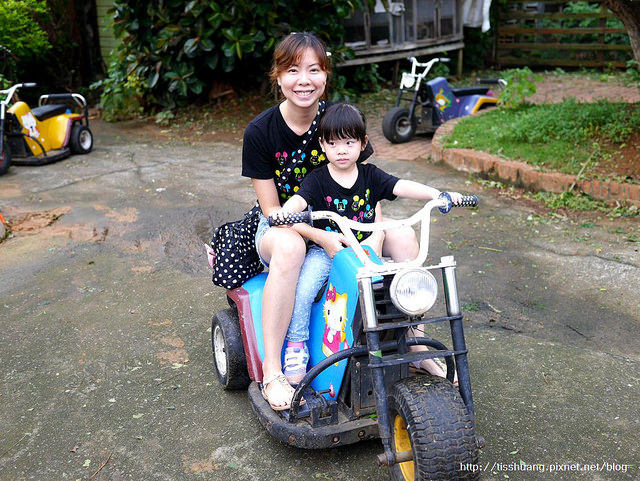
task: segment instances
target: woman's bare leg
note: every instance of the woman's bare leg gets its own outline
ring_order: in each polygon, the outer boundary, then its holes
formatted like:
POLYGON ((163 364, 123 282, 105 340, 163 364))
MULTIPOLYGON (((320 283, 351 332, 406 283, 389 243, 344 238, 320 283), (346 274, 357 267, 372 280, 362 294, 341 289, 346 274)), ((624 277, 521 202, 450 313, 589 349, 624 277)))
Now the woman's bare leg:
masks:
MULTIPOLYGON (((296 287, 301 266, 304 260, 306 249, 305 243, 301 236, 291 229, 275 228, 269 230, 264 236, 260 244, 260 253, 269 264, 269 271, 263 292, 262 309, 263 336, 264 342, 263 379, 267 379, 282 372, 281 354, 283 345, 292 315, 296 287)), ((293 390, 284 389, 281 383, 275 382, 268 385, 265 391, 270 403, 275 406, 284 406, 289 404, 292 398, 293 390)))

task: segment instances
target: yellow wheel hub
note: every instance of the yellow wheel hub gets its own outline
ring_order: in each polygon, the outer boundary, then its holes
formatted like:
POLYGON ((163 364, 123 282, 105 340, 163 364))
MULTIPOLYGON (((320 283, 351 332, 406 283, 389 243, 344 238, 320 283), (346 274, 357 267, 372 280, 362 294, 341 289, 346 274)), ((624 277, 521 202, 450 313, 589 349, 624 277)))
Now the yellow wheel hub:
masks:
MULTIPOLYGON (((396 453, 397 452, 411 451, 412 449, 410 438, 404 421, 400 415, 395 416, 393 430, 393 440, 396 453)), ((398 464, 403 476, 407 480, 414 480, 414 461, 408 461, 398 464)))

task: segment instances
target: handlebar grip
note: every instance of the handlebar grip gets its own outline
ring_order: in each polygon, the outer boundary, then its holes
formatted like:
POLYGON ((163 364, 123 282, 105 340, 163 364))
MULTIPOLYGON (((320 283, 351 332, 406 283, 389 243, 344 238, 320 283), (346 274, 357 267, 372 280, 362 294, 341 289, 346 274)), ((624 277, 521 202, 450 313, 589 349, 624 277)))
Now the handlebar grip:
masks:
POLYGON ((449 58, 444 57, 440 57, 439 60, 441 62, 447 63, 451 61, 451 59, 449 58))
POLYGON ((463 196, 460 204, 454 205, 451 198, 450 194, 447 192, 442 192, 438 198, 446 200, 446 204, 438 207, 441 213, 445 214, 449 212, 452 207, 476 207, 479 201, 476 195, 471 195, 463 196))
POLYGON ((480 78, 476 80, 479 81, 477 82, 484 84, 500 84, 500 79, 494 78, 480 78))
POLYGON ((33 88, 37 86, 38 85, 34 82, 30 82, 26 83, 23 83, 22 86, 24 88, 33 88))
POLYGON ((274 226, 291 225, 298 223, 306 223, 312 225, 311 211, 304 211, 302 212, 297 212, 285 213, 283 220, 274 218, 270 216, 268 218, 268 222, 270 226, 274 226))
POLYGON ((468 195, 466 196, 462 196, 462 200, 461 204, 455 205, 453 206, 456 207, 469 207, 467 208, 475 207, 478 205, 479 201, 477 196, 475 195, 468 195))

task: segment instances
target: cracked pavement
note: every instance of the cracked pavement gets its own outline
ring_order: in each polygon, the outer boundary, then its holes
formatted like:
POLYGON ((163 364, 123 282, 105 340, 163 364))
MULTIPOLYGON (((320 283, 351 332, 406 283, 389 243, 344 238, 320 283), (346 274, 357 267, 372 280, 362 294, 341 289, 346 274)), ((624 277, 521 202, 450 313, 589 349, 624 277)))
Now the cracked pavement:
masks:
MULTIPOLYGON (((42 168, 14 167, 0 179, 0 210, 8 221, 25 228, 0 244, 0 375, 0 481, 59 479, 267 480, 272 479, 388 480, 386 469, 376 466, 375 457, 381 450, 378 440, 335 450, 302 451, 282 445, 262 430, 243 392, 223 392, 215 377, 210 344, 210 319, 214 312, 227 306, 223 290, 212 285, 202 244, 208 242, 214 227, 243 213, 254 199, 249 180, 239 177, 241 143, 167 140, 136 123, 112 125, 94 121, 95 150, 42 168)), ((475 211, 457 210, 446 216, 437 216, 432 224, 431 257, 456 256, 460 299, 464 311, 478 430, 488 443, 481 454, 482 479, 548 480, 540 472, 513 471, 513 466, 532 464, 606 463, 604 471, 565 471, 557 479, 638 479, 639 467, 637 435, 640 424, 637 407, 640 396, 640 267, 638 219, 611 220, 594 215, 552 216, 525 200, 489 189, 465 175, 430 163, 378 157, 375 162, 392 173, 441 188, 478 194, 482 205, 475 211)), ((385 205, 386 214, 397 218, 412 212, 417 203, 401 200, 385 205)), ((435 338, 446 334, 442 328, 429 328, 435 338)))

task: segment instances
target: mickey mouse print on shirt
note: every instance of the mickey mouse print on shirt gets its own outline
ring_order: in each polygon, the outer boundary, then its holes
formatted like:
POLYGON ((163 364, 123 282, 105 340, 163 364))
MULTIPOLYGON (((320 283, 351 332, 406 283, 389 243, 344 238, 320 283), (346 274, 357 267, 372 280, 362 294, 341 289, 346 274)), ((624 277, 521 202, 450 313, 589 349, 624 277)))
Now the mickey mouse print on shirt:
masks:
MULTIPOLYGON (((398 178, 384 172, 372 164, 358 164, 358 177, 354 185, 348 188, 342 187, 333 180, 326 165, 314 170, 304 180, 298 192, 314 210, 330 210, 357 222, 370 223, 375 221, 375 211, 378 201, 383 199, 394 200, 393 190, 398 178)), ((337 227, 326 221, 314 222, 314 226, 325 230, 338 231, 337 227)), ((357 240, 365 240, 371 233, 359 231, 355 233, 357 240)))

